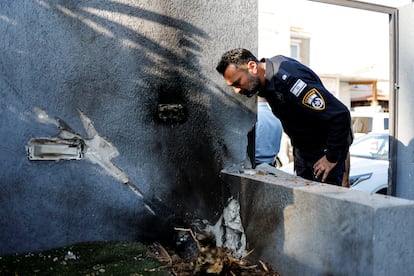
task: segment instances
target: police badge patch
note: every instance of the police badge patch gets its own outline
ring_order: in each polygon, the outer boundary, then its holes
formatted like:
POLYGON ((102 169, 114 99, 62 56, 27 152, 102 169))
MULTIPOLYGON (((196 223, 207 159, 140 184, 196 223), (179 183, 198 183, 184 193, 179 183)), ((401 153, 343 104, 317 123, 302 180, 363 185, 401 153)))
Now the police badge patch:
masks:
POLYGON ((303 104, 308 107, 317 110, 324 110, 326 106, 325 103, 325 101, 321 94, 319 93, 317 89, 313 88, 306 93, 302 100, 302 104, 303 104))

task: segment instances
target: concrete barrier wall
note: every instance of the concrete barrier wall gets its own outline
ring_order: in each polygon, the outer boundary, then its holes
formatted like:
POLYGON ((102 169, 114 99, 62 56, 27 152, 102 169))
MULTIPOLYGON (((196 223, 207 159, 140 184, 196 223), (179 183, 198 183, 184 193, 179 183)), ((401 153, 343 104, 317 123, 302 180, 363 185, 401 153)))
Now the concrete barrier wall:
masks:
POLYGON ((233 196, 240 201, 242 220, 250 249, 254 249, 254 257, 269 263, 282 275, 412 275, 414 271, 414 238, 412 234, 414 227, 414 201, 374 194, 373 195, 340 187, 308 181, 267 166, 261 166, 257 170, 243 173, 226 171, 222 171, 222 180, 232 188, 233 196))

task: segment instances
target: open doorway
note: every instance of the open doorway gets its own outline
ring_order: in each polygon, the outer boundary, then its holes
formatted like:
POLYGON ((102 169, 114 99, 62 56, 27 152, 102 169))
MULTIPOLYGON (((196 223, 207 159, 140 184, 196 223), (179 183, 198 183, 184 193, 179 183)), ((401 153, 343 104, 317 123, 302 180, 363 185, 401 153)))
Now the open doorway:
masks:
MULTIPOLYGON (((325 86, 343 102, 352 112, 354 133, 365 138, 364 146, 356 147, 353 159, 360 161, 351 165, 351 179, 355 189, 361 189, 373 193, 377 192, 394 195, 395 185, 395 147, 392 143, 395 123, 395 85, 397 77, 395 70, 397 57, 395 53, 396 29, 396 6, 386 6, 386 4, 403 5, 405 1, 352 1, 330 0, 323 1, 301 0, 292 1, 259 1, 259 57, 266 57, 281 54, 293 57, 308 65, 321 76, 325 86), (383 133, 383 136, 367 137, 368 133, 383 133), (363 148, 368 148, 368 152, 358 152, 363 148)), ((286 146, 282 145, 280 150, 286 150, 286 146)))

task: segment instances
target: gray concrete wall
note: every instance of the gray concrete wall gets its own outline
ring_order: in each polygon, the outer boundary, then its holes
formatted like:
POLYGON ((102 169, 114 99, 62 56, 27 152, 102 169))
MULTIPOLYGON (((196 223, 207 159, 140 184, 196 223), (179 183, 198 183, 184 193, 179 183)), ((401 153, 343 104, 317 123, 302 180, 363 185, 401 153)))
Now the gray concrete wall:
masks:
POLYGON ((166 240, 171 238, 171 225, 182 225, 187 219, 202 218, 216 220, 227 200, 228 190, 220 181, 218 175, 221 169, 244 159, 247 145, 246 134, 255 122, 255 103, 235 96, 215 70, 215 65, 223 52, 231 48, 242 46, 257 52, 257 1, 232 0, 216 1, 137 1, 129 0, 111 1, 89 0, 60 1, 2 0, 0 4, 0 130, 0 254, 40 250, 82 241, 103 240, 166 240), (56 137, 59 132, 57 117, 67 124, 93 147, 92 138, 99 138, 106 143, 95 145, 99 150, 90 154, 88 160, 28 161, 26 146, 30 138, 56 137), (180 104, 184 109, 180 116, 160 120, 159 104, 180 104), (123 183, 123 178, 142 191, 145 201, 123 183), (144 205, 149 204, 156 214, 155 218, 144 205))
POLYGON ((254 249, 252 257, 272 264, 273 268, 282 275, 412 275, 414 271, 414 239, 412 233, 414 226, 414 201, 376 194, 371 194, 340 187, 308 181, 296 176, 289 175, 277 169, 260 165, 255 172, 241 173, 226 171, 222 173, 223 180, 232 187, 233 196, 240 201, 242 222, 250 249, 254 249))

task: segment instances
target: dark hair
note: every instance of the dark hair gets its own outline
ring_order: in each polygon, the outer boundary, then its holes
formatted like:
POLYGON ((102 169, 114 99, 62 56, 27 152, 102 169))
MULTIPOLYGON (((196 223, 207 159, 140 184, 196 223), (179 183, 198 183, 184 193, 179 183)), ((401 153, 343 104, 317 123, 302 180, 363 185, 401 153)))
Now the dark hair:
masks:
POLYGON ((257 58, 249 51, 245 49, 241 48, 237 48, 228 51, 223 54, 216 68, 217 71, 223 76, 226 69, 230 64, 234 64, 237 68, 241 65, 246 64, 250 61, 253 61, 257 63, 259 62, 257 58))

